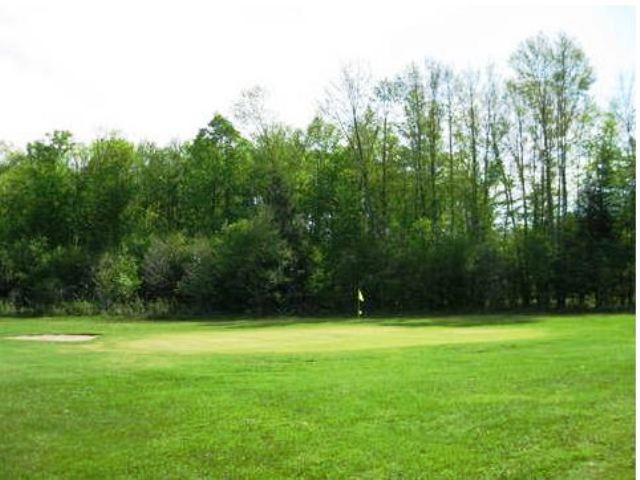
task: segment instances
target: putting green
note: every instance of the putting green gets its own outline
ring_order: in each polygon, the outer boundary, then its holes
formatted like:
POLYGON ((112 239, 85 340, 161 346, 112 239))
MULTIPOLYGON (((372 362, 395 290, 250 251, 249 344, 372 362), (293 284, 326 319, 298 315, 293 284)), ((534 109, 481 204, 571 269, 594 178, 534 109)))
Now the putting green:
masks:
POLYGON ((302 325, 265 328, 252 328, 226 329, 211 327, 202 327, 201 331, 165 333, 140 339, 117 342, 113 347, 118 350, 152 353, 162 352, 183 354, 200 353, 247 354, 252 353, 292 353, 334 351, 344 351, 467 343, 512 341, 538 338, 545 335, 545 331, 539 327, 527 326, 488 326, 468 328, 454 327, 414 327, 320 324, 318 325, 302 325))

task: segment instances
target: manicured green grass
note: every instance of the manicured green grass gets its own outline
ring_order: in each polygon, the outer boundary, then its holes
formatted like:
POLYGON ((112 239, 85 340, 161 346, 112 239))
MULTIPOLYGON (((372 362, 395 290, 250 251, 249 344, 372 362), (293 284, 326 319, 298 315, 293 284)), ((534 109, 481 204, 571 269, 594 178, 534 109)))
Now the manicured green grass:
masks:
POLYGON ((469 478, 622 479, 635 477, 634 318, 630 315, 520 316, 336 321, 135 322, 100 319, 0 319, 0 478, 469 478), (102 336, 90 343, 64 344, 15 341, 8 336, 33 333, 97 333, 102 336))

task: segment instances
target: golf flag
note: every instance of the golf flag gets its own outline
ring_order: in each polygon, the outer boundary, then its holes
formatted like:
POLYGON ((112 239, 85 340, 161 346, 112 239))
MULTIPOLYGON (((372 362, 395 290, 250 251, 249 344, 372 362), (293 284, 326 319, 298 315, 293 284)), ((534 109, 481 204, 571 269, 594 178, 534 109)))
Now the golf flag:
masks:
POLYGON ((361 290, 359 288, 358 291, 358 298, 359 302, 364 302, 364 297, 361 290))

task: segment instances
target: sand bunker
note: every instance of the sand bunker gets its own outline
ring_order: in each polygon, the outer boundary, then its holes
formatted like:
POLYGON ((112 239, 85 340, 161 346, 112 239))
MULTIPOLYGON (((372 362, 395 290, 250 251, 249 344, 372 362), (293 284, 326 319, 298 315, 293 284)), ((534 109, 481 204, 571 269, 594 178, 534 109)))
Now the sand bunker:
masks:
POLYGON ((87 334, 38 334, 34 335, 24 335, 9 337, 9 339, 18 340, 31 341, 54 342, 83 342, 92 340, 98 337, 97 335, 87 334))

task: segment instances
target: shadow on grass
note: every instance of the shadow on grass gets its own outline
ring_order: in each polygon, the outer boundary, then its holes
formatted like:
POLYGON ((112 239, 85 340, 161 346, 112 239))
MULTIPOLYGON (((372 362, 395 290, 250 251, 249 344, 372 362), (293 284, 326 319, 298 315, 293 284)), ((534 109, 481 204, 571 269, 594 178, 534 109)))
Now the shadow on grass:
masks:
POLYGON ((541 320, 534 316, 519 314, 521 315, 480 315, 458 316, 438 316, 427 318, 418 319, 404 318, 382 320, 378 324, 388 326, 417 327, 439 326, 458 327, 467 327, 497 325, 529 324, 538 322, 541 320))
POLYGON ((360 320, 351 318, 331 317, 308 318, 302 317, 276 317, 259 319, 248 317, 241 318, 230 318, 207 320, 196 320, 199 326, 232 329, 256 328, 284 327, 298 325, 332 323, 342 323, 346 324, 365 323, 360 320))
POLYGON ((494 325, 503 325, 526 324, 539 322, 541 318, 531 315, 515 314, 462 315, 452 316, 445 315, 439 316, 373 317, 358 318, 340 317, 319 317, 315 318, 297 317, 282 317, 262 319, 240 318, 234 318, 218 319, 205 321, 199 320, 198 325, 205 327, 212 327, 230 329, 283 327, 292 326, 323 324, 373 325, 403 327, 474 327, 494 325))

